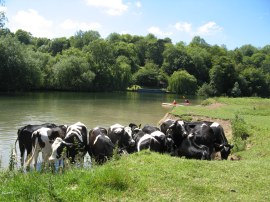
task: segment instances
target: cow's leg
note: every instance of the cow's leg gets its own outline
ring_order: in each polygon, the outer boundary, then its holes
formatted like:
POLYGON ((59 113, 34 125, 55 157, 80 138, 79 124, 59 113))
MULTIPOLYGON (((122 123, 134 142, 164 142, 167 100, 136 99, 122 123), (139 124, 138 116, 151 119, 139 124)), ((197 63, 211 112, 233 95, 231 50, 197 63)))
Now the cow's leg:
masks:
POLYGON ((25 152, 25 148, 24 145, 19 143, 20 155, 21 160, 20 158, 21 163, 21 167, 25 166, 24 165, 25 152))
POLYGON ((35 151, 34 156, 34 169, 38 168, 37 167, 37 163, 39 154, 39 151, 35 151))

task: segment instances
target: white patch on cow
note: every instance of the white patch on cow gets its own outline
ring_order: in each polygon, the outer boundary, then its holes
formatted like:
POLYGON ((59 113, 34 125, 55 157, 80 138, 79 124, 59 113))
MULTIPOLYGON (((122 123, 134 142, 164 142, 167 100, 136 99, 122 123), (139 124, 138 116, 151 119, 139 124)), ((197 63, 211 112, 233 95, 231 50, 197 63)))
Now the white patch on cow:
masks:
POLYGON ((228 152, 230 148, 231 147, 224 146, 225 151, 228 152))
POLYGON ((121 133, 123 129, 124 128, 114 128, 113 132, 114 131, 116 133, 121 133))
POLYGON ((194 136, 193 133, 191 133, 186 137, 191 138, 194 136))
POLYGON ((163 132, 159 131, 155 131, 150 134, 150 135, 154 137, 166 136, 165 135, 163 132))
POLYGON ((50 161, 55 160, 56 160, 57 150, 60 145, 63 141, 61 138, 57 137, 51 146, 52 150, 52 153, 50 157, 49 158, 50 161))
POLYGON ((178 123, 182 126, 184 126, 184 121, 178 121, 178 123))
POLYGON ((154 139, 154 137, 148 134, 145 134, 139 141, 137 145, 137 149, 138 153, 140 150, 140 146, 143 141, 149 139, 154 139))
POLYGON ((202 129, 203 127, 208 126, 207 124, 203 123, 201 126, 202 129))
POLYGON ((109 140, 111 140, 106 134, 105 137, 109 140))
POLYGON ((83 127, 87 128, 86 127, 83 123, 79 122, 78 122, 74 124, 69 126, 67 130, 66 138, 67 137, 68 137, 72 134, 76 134, 80 141, 83 142, 81 131, 83 127))
POLYGON ((131 128, 127 126, 128 127, 124 127, 124 129, 132 139, 132 132, 131 128))
POLYGON ((95 145, 98 139, 101 135, 98 135, 95 139, 94 143, 92 144, 95 145))
POLYGON ((123 128, 125 127, 119 124, 115 124, 109 127, 111 128, 109 129, 113 130, 119 128, 123 128))
POLYGON ((220 126, 220 124, 216 122, 213 122, 210 127, 216 127, 220 126))

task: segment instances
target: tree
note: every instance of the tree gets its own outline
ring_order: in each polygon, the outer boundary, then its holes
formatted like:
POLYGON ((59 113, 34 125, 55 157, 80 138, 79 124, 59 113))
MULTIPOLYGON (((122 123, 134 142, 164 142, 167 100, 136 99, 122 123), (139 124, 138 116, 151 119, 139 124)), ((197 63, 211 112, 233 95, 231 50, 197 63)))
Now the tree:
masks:
POLYGON ((219 58, 219 59, 210 70, 210 84, 213 86, 216 91, 216 95, 227 94, 229 95, 233 86, 236 81, 236 74, 235 70, 234 65, 229 57, 225 57, 223 56, 219 58))
POLYGON ((233 97, 237 97, 241 96, 241 90, 237 81, 236 83, 235 81, 234 86, 232 89, 231 94, 233 97))
POLYGON ((60 53, 64 50, 70 48, 70 44, 69 40, 65 37, 60 37, 62 38, 57 38, 51 41, 50 40, 49 48, 52 55, 54 56, 58 53, 60 53))
POLYGON ((198 82, 198 85, 201 85, 206 82, 208 83, 209 81, 209 71, 212 65, 211 60, 211 55, 206 51, 208 50, 199 47, 195 47, 191 48, 189 46, 187 50, 189 57, 190 55, 191 61, 189 67, 187 70, 189 73, 195 76, 198 82))
POLYGON ((90 63, 91 69, 95 74, 94 86, 97 91, 105 91, 112 90, 114 85, 113 86, 114 79, 118 79, 113 77, 114 68, 117 68, 115 59, 114 54, 113 47, 111 43, 107 41, 102 39, 98 39, 89 44, 88 46, 84 47, 83 51, 88 54, 88 62, 90 63))
POLYGON ((117 90, 125 90, 130 84, 132 80, 132 73, 131 68, 130 61, 127 57, 123 56, 119 56, 116 60, 116 68, 114 69, 113 76, 115 78, 114 85, 114 89, 117 90))
POLYGON ((203 48, 207 48, 211 46, 204 40, 204 39, 199 36, 194 36, 190 44, 188 45, 192 47, 197 46, 203 48))
POLYGON ((250 57, 255 53, 257 52, 257 48, 256 48, 250 44, 246 45, 244 45, 239 48, 239 49, 242 53, 244 56, 248 56, 250 57))
POLYGON ((252 67, 248 67, 250 68, 246 68, 241 74, 245 79, 247 82, 247 87, 249 92, 248 96, 252 96, 256 95, 261 96, 269 96, 269 88, 267 84, 267 80, 266 76, 261 69, 259 69, 252 67))
POLYGON ((95 76, 95 74, 90 70, 89 65, 85 58, 78 57, 74 56, 64 56, 55 64, 54 69, 56 76, 56 85, 57 85, 59 89, 65 90, 82 91, 88 91, 93 89, 93 83, 95 76))
POLYGON ((139 60, 137 56, 136 50, 134 44, 130 43, 122 42, 124 41, 120 41, 112 44, 114 48, 114 52, 115 58, 118 58, 120 56, 124 56, 130 60, 131 69, 132 73, 134 73, 138 71, 138 66, 139 60))
POLYGON ((15 35, 20 42, 25 44, 27 45, 31 43, 31 39, 32 37, 31 33, 27 32, 23 30, 20 29, 16 31, 15 35))
POLYGON ((188 71, 188 70, 192 69, 190 68, 191 66, 192 60, 189 55, 188 55, 185 47, 179 44, 178 44, 175 46, 171 44, 167 44, 163 53, 164 62, 163 63, 162 67, 163 71, 167 73, 170 76, 175 71, 177 71, 181 69, 184 70, 184 69, 188 71))
POLYGON ((39 68, 37 67, 36 62, 32 57, 32 52, 28 50, 15 38, 9 35, 4 37, 0 37, 0 62, 1 60, 0 69, 0 91, 11 91, 26 90, 38 88, 40 84, 41 72, 39 68))
POLYGON ((194 95, 197 89, 197 81, 195 77, 191 75, 186 71, 185 70, 181 70, 173 73, 171 77, 169 79, 169 83, 168 90, 171 91, 178 93, 176 94, 189 95, 194 95))
POLYGON ((158 70, 158 66, 152 62, 147 62, 144 68, 143 66, 138 72, 134 74, 134 80, 135 84, 148 87, 157 87, 159 83, 159 77, 158 70))
POLYGON ((99 39, 100 37, 100 35, 98 31, 94 31, 92 30, 88 31, 84 31, 80 30, 74 36, 70 38, 70 42, 71 46, 77 48, 81 49, 85 46, 88 45, 95 40, 99 39))
MULTIPOLYGON (((0 10, 0 30, 5 26, 5 22, 7 19, 5 15, 5 10, 0 10)), ((0 8, 2 5, 3 9, 5 4, 4 0, 0 0, 0 8)))
POLYGON ((163 40, 158 39, 158 40, 151 35, 148 35, 145 40, 146 42, 145 47, 146 45, 145 56, 146 61, 151 61, 156 64, 157 64, 160 68, 163 62, 163 59, 162 54, 164 50, 165 41, 163 40))

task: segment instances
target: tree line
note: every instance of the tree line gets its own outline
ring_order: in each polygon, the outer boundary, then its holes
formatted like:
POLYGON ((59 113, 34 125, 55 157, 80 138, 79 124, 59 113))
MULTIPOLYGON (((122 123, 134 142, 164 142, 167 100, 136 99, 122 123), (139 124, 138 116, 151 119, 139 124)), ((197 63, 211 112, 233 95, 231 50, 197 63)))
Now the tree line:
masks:
POLYGON ((141 36, 126 34, 111 33, 107 38, 102 38, 97 31, 79 31, 69 38, 64 37, 52 39, 33 37, 30 33, 23 30, 18 30, 14 33, 8 29, 1 27, 0 32, 0 91, 9 92, 14 91, 47 90, 86 91, 90 92, 97 91, 122 91, 133 85, 151 88, 163 88, 179 94, 190 95, 217 96, 223 95, 236 97, 243 96, 254 96, 269 97, 270 93, 270 44, 259 49, 249 44, 229 51, 225 46, 209 45, 201 36, 195 36, 189 44, 182 42, 173 44, 170 38, 159 39, 152 34, 141 36))

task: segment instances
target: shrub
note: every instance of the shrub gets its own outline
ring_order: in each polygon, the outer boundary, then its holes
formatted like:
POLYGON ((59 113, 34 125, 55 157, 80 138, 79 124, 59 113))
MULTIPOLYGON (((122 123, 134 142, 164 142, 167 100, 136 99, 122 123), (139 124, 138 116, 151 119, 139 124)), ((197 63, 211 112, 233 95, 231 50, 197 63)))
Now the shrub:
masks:
POLYGON ((249 138, 247 126, 243 118, 242 118, 237 115, 235 115, 235 117, 232 121, 232 139, 234 143, 234 149, 232 149, 236 152, 245 150, 246 144, 246 140, 248 136, 249 138))
POLYGON ((211 98, 209 98, 207 99, 202 101, 201 105, 205 106, 216 103, 216 100, 211 98))

